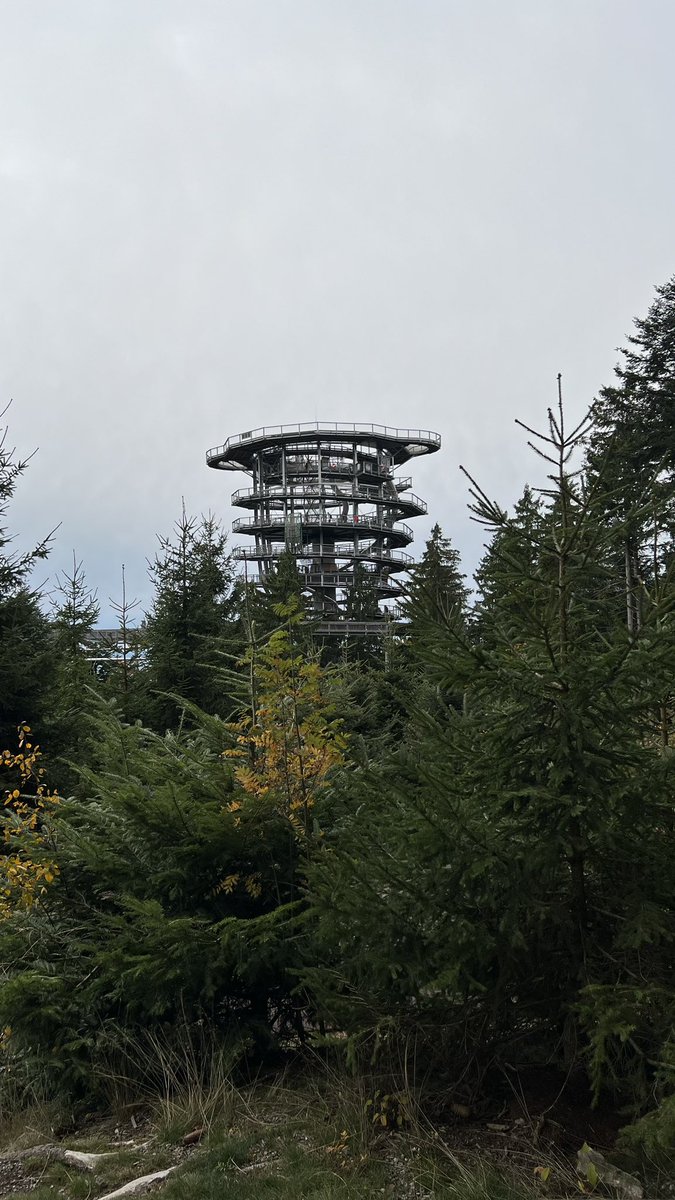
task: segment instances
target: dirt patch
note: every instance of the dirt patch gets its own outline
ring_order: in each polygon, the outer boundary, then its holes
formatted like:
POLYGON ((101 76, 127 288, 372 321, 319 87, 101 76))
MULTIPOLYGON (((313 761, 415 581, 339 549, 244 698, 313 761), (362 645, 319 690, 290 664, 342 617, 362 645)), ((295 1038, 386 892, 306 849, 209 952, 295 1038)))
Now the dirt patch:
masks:
POLYGON ((0 1160, 0 1197, 5 1198, 19 1192, 28 1192, 34 1190, 42 1180, 43 1171, 41 1167, 10 1159, 0 1160))

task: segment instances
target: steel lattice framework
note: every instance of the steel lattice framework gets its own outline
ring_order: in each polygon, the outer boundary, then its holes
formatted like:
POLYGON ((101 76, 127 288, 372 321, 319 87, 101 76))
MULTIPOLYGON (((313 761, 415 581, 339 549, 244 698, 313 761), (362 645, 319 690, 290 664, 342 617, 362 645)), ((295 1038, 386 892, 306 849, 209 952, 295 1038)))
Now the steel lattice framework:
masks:
POLYGON ((412 479, 395 474, 411 458, 439 450, 440 435, 431 431, 374 425, 318 422, 260 428, 240 434, 206 453, 207 466, 221 470, 246 472, 253 485, 233 492, 232 504, 252 514, 233 521, 233 532, 251 535, 254 545, 234 549, 237 558, 257 564, 257 572, 247 578, 265 578, 285 549, 293 552, 306 589, 312 593, 314 612, 330 624, 347 621, 350 594, 357 578, 368 580, 380 602, 395 600, 403 590, 396 576, 410 568, 414 559, 403 549, 413 541, 413 532, 404 520, 427 512, 426 503, 410 491, 412 479))

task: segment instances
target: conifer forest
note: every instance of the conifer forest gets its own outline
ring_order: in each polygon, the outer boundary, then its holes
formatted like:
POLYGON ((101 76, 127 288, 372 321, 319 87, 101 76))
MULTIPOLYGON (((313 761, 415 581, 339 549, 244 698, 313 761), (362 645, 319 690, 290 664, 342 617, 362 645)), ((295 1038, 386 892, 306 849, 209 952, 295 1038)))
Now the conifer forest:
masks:
POLYGON ((3 845, 0 863, 0 1119, 5 1129, 41 1128, 41 1144, 14 1152, 18 1179, 2 1195, 101 1197, 113 1184, 66 1166, 71 1144, 100 1122, 125 1132, 164 1114, 163 1136, 124 1179, 155 1172, 166 1197, 230 1196, 393 1197, 670 1196, 675 1153, 675 277, 661 287, 625 342, 615 373, 578 423, 569 420, 563 386, 544 382, 541 425, 522 429, 541 488, 523 483, 507 512, 491 498, 490 482, 465 463, 467 502, 487 545, 475 579, 467 578, 442 511, 407 580, 402 617, 384 638, 323 639, 315 632, 291 549, 261 586, 245 582, 219 519, 179 511, 149 565, 154 599, 144 615, 124 595, 118 607, 119 639, 93 654, 100 619, 94 584, 77 556, 46 599, 34 581, 48 570, 49 542, 17 552, 12 507, 17 490, 31 488, 31 466, 12 449, 11 410, 0 452, 0 743, 3 845), (263 1140, 252 1109, 269 1114, 274 1098, 307 1141, 279 1149, 270 1117, 263 1140), (256 1186, 268 1154, 281 1166, 256 1186))

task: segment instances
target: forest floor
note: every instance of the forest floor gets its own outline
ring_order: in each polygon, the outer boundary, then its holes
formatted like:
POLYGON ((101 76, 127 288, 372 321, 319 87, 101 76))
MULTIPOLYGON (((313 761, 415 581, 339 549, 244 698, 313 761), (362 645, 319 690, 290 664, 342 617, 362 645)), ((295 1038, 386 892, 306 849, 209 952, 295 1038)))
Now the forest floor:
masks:
POLYGON ((630 1174, 605 1174, 603 1152, 611 1160, 611 1127, 588 1123, 584 1109, 539 1113, 514 1105, 480 1116, 458 1103, 432 1121, 408 1112, 403 1096, 368 1095, 368 1086, 336 1073, 321 1076, 283 1077, 241 1089, 222 1082, 208 1093, 192 1088, 167 1100, 121 1105, 116 1119, 101 1120, 92 1114, 70 1128, 53 1108, 36 1108, 0 1128, 0 1197, 15 1200, 99 1200, 116 1195, 151 1195, 166 1200, 274 1200, 534 1200, 535 1196, 556 1200, 582 1194, 633 1200, 675 1197, 675 1186, 663 1173, 644 1190, 630 1174), (580 1170, 575 1155, 585 1142, 592 1144, 601 1169, 580 1170), (125 1193, 125 1184, 162 1172, 156 1177, 125 1193), (68 1160, 68 1150, 91 1158, 68 1160))

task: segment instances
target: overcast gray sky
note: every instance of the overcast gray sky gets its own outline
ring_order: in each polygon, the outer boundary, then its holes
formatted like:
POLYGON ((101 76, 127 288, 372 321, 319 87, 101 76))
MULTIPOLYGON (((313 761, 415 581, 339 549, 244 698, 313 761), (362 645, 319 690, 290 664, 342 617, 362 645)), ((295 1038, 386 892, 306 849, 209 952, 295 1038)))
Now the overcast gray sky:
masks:
POLYGON ((670 0, 206 0, 0 0, 0 398, 14 400, 9 417, 12 441, 24 452, 39 447, 12 510, 11 525, 26 542, 61 520, 49 572, 66 567, 75 548, 103 602, 119 593, 119 565, 125 561, 130 591, 148 600, 145 560, 181 510, 213 510, 231 523, 230 492, 246 479, 205 469, 204 451, 230 435, 265 423, 308 420, 360 420, 436 429, 444 437, 441 453, 412 464, 415 490, 429 500, 429 521, 416 521, 418 550, 437 519, 473 570, 484 536, 468 519, 461 461, 507 506, 539 472, 512 418, 536 423, 555 396, 555 373, 563 371, 570 416, 577 417, 612 374, 618 344, 675 268, 674 70, 675 7, 670 0))

